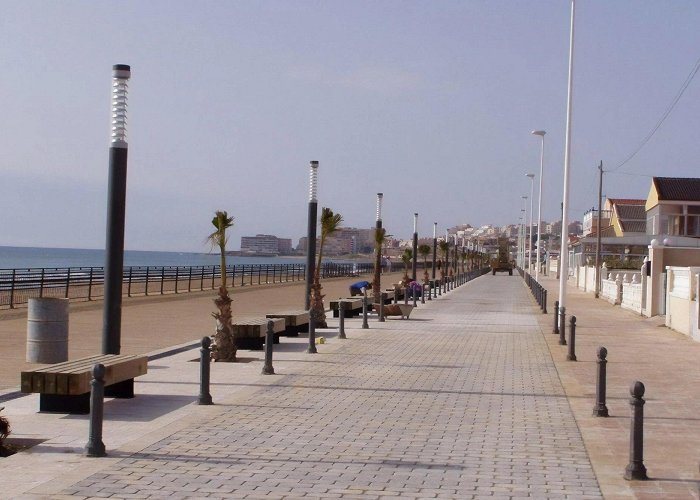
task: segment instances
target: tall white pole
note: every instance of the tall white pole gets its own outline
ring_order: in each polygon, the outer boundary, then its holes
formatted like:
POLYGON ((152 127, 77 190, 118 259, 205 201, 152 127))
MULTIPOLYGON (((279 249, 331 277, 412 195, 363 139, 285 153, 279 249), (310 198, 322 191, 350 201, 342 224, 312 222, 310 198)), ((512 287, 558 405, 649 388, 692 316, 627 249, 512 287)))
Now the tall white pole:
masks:
POLYGON ((562 212, 562 233, 560 255, 560 261, 559 308, 566 307, 566 288, 568 276, 568 215, 569 181, 571 154, 572 101, 573 97, 573 72, 574 50, 574 31, 575 9, 575 0, 571 0, 570 48, 569 53, 568 88, 565 152, 564 177, 562 212))
POLYGON ((529 227, 528 244, 528 253, 527 270, 531 275, 532 257, 532 246, 533 224, 533 211, 534 189, 534 174, 527 174, 531 181, 530 209, 529 227))
POLYGON ((542 207, 543 172, 544 144, 544 137, 546 133, 544 130, 538 130, 531 133, 541 137, 540 173, 539 178, 538 207, 537 239, 537 254, 535 276, 537 282, 539 279, 540 258, 541 242, 541 231, 542 217, 541 213, 542 207))
POLYGON ((522 255, 523 259, 519 266, 525 271, 529 271, 525 266, 525 250, 527 250, 527 196, 520 196, 523 200, 522 217, 523 215, 523 237, 521 241, 521 245, 523 249, 522 255))

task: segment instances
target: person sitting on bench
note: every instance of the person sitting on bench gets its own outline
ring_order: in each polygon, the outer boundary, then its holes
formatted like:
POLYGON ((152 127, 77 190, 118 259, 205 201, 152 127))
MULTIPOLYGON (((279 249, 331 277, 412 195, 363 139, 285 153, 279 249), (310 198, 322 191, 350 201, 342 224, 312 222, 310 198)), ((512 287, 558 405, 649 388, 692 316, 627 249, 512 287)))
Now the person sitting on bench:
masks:
POLYGON ((360 281, 350 285, 350 293, 351 297, 358 295, 364 295, 364 290, 372 288, 372 284, 367 281, 360 281))

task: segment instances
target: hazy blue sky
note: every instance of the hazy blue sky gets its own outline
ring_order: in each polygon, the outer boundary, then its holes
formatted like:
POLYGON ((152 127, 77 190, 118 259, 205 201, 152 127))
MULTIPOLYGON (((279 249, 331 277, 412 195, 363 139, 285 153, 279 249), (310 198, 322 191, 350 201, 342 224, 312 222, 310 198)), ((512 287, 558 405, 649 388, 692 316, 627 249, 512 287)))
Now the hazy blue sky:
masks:
MULTIPOLYGON (((347 226, 374 226, 376 191, 385 192, 384 225, 395 237, 411 237, 414 212, 419 212, 419 233, 431 234, 434 220, 440 229, 462 223, 499 225, 517 222, 524 195, 531 191, 526 172, 539 172, 539 138, 529 134, 534 129, 546 129, 544 219, 557 219, 562 196, 570 4, 568 0, 354 1, 0 1, 1 123, 0 245, 103 248, 108 164, 111 68, 116 63, 132 65, 129 101, 129 151, 126 247, 134 250, 203 250, 214 210, 224 209, 237 218, 230 245, 238 248, 241 236, 265 233, 296 239, 306 233, 309 160, 319 160, 319 203, 343 214, 347 226)), ((700 3, 696 0, 579 0, 577 4, 570 219, 577 219, 597 203, 597 163, 613 169, 634 151, 665 111, 700 57, 700 3)), ((691 177, 700 175, 700 78, 694 80, 654 138, 629 162, 605 178, 604 193, 612 197, 646 198, 652 175, 691 177)))

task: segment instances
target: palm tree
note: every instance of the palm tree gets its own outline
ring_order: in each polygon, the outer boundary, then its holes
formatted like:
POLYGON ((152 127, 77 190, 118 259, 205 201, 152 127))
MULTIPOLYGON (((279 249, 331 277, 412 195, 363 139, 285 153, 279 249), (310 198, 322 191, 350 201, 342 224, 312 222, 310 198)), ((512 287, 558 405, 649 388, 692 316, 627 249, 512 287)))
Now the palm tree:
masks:
POLYGON ((382 249, 388 237, 385 228, 377 228, 374 235, 375 258, 374 273, 372 286, 373 292, 373 303, 379 303, 381 300, 381 257, 382 249))
POLYGON ((226 245, 227 241, 226 230, 234 225, 234 218, 228 216, 227 211, 216 211, 212 221, 215 231, 208 236, 207 240, 213 247, 218 245, 220 252, 220 266, 221 280, 217 298, 213 301, 219 311, 211 314, 216 320, 216 331, 214 335, 212 346, 212 356, 215 361, 236 361, 236 348, 233 333, 231 302, 226 285, 227 281, 226 272, 226 245))
POLYGON ((321 229, 321 233, 317 263, 314 274, 314 278, 310 293, 310 316, 314 319, 316 327, 327 328, 325 310, 323 302, 324 295, 321 294, 320 271, 323 255, 323 248, 327 237, 338 230, 343 221, 341 214, 336 214, 329 208, 323 207, 321 213, 320 221, 321 229))
MULTIPOLYGON (((438 244, 439 250, 443 257, 443 262, 445 262, 447 258, 449 249, 448 241, 442 240, 438 244)), ((441 275, 441 280, 444 284, 446 271, 444 264, 440 269, 441 275)))
POLYGON ((427 258, 432 250, 430 246, 426 244, 421 244, 418 248, 418 253, 423 257, 424 263, 424 284, 429 284, 429 277, 427 267, 427 258))
POLYGON ((404 264, 404 275, 402 279, 404 286, 408 286, 407 285, 409 281, 408 270, 413 258, 413 253, 411 248, 405 248, 401 258, 404 264))

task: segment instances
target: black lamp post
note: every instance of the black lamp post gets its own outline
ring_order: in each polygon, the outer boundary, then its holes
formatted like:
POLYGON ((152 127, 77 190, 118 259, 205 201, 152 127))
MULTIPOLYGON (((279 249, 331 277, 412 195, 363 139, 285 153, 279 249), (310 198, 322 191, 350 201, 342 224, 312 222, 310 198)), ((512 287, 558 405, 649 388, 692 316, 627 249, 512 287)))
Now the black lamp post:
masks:
POLYGON ((444 262, 445 270, 446 282, 449 281, 449 270, 450 272, 449 261, 450 246, 449 241, 449 232, 450 231, 446 230, 445 237, 446 248, 445 255, 445 264, 444 262))
POLYGON ((318 161, 310 161, 310 181, 309 196, 308 219, 307 242, 306 280, 305 299, 305 310, 310 310, 310 296, 311 286, 313 282, 315 266, 316 236, 317 200, 317 179, 318 161))
POLYGON ((412 278, 415 282, 417 278, 417 256, 418 236, 417 229, 418 213, 414 213, 414 226, 412 248, 413 255, 412 270, 412 278))
POLYGON ((127 164, 128 146, 126 136, 128 81, 130 77, 130 65, 113 65, 112 91, 111 144, 109 152, 109 175, 106 238, 105 273, 102 348, 102 354, 120 354, 120 343, 124 242, 127 164))
POLYGON ((437 229, 437 222, 434 222, 433 241, 432 267, 432 277, 433 281, 435 280, 436 276, 436 268, 437 246, 437 237, 436 233, 437 229))
MULTIPOLYGON (((315 272, 315 265, 317 218, 317 195, 318 173, 318 161, 310 161, 310 168, 309 195, 308 220, 307 245, 306 282, 305 310, 310 310, 310 294, 315 272)), ((315 340, 315 321, 312 314, 309 314, 309 343, 307 352, 312 353, 316 353, 315 340)))
MULTIPOLYGON (((381 269, 382 261, 381 263, 382 245, 377 245, 375 258, 375 262, 373 282, 373 291, 374 303, 378 303, 381 302, 381 269)), ((382 230, 382 207, 383 193, 377 193, 376 212, 375 245, 378 237, 378 233, 382 230)))

